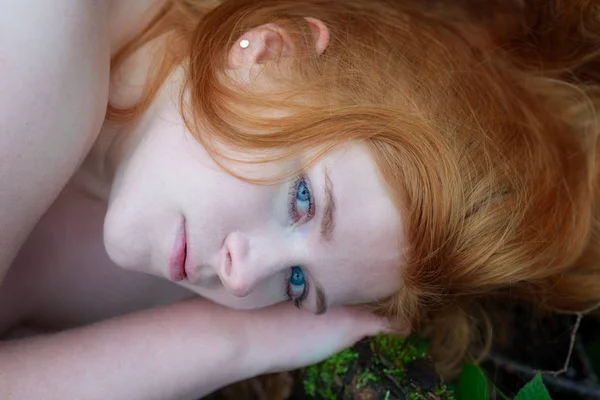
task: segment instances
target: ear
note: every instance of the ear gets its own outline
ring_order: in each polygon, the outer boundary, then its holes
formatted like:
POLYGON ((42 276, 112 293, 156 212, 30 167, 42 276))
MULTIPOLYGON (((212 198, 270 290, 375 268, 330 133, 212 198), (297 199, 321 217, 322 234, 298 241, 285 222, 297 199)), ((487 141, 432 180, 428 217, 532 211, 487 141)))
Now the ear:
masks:
POLYGON ((315 50, 318 55, 322 54, 330 44, 330 32, 326 25, 321 21, 315 18, 309 17, 304 18, 309 24, 313 33, 313 35, 315 46, 315 50))
MULTIPOLYGON (((232 69, 245 68, 250 68, 255 65, 264 63, 282 56, 284 57, 292 55, 294 51, 294 45, 290 37, 284 29, 275 24, 266 24, 255 28, 242 35, 239 39, 232 47, 229 54, 229 64, 232 69)), ((323 22, 315 18, 307 17, 305 19, 312 29, 315 46, 315 52, 320 56, 328 46, 330 41, 330 35, 329 30, 323 22)))

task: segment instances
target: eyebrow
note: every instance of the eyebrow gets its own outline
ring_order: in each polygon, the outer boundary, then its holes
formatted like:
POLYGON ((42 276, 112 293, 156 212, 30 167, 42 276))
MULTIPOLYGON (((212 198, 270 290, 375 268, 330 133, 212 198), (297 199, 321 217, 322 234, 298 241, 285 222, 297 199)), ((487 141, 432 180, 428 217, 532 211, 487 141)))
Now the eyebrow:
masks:
POLYGON ((321 223, 320 232, 323 239, 327 241, 331 241, 333 237, 333 233, 335 228, 335 218, 336 202, 333 189, 333 184, 331 180, 327 169, 324 170, 325 178, 324 193, 325 205, 323 215, 321 219, 321 223))
POLYGON ((316 284, 316 314, 319 315, 324 314, 327 310, 327 302, 325 293, 323 289, 320 285, 316 284))
MULTIPOLYGON (((335 227, 335 218, 336 202, 333 187, 333 183, 326 168, 324 171, 325 178, 324 193, 325 205, 323 215, 321 219, 321 225, 320 229, 321 237, 328 242, 332 240, 335 227)), ((321 285, 316 284, 316 314, 319 315, 324 314, 327 310, 327 301, 325 292, 321 285)))

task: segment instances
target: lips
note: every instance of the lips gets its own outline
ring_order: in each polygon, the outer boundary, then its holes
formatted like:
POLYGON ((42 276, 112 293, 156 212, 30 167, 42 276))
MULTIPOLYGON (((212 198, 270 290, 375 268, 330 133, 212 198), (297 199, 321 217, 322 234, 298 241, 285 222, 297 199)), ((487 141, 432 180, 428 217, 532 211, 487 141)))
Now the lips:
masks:
POLYGON ((187 278, 186 270, 185 267, 187 255, 187 245, 186 230, 185 219, 182 219, 181 225, 177 233, 169 261, 169 276, 171 281, 178 282, 187 278))

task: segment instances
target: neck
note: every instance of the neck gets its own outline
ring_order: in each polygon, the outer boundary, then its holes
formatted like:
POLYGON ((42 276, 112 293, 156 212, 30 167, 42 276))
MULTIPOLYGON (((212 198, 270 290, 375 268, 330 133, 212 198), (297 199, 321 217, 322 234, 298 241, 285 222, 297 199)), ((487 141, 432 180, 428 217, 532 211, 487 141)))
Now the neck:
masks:
POLYGON ((71 183, 87 194, 104 201, 108 201, 116 169, 117 153, 122 153, 120 151, 127 136, 126 126, 108 126, 111 124, 105 121, 104 125, 91 150, 80 167, 73 176, 71 183))
MULTIPOLYGON (((147 133, 149 128, 162 109, 170 107, 178 101, 179 93, 183 84, 183 69, 176 69, 165 82, 147 109, 136 119, 122 123, 117 123, 110 121, 105 121, 100 133, 91 150, 72 180, 85 192, 95 197, 108 201, 113 181, 119 170, 123 168, 147 133)), ((141 94, 139 87, 128 80, 123 80, 123 86, 114 90, 121 94, 127 91, 127 87, 133 87, 135 92, 141 94)), ((133 99, 138 99, 134 95, 133 99)))
MULTIPOLYGON (((141 133, 144 116, 135 121, 118 124, 106 120, 91 150, 82 164, 73 177, 71 182, 91 196, 108 201, 112 184, 117 168, 121 161, 127 158, 127 154, 133 148, 141 133)), ((109 103, 119 108, 128 108, 136 104, 142 94, 143 83, 146 79, 153 54, 161 41, 155 40, 141 48, 129 57, 127 61, 118 68, 111 70, 111 82, 109 94, 109 103)), ((144 28, 158 9, 164 4, 165 0, 132 0, 126 1, 110 0, 111 50, 112 55, 144 28)))

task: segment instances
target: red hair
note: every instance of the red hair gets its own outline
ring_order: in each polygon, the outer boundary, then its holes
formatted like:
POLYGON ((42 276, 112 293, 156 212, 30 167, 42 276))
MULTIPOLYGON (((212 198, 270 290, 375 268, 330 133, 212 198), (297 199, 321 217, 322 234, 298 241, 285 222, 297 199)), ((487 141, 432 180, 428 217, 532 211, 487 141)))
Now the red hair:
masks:
POLYGON ((181 108, 192 133, 216 158, 229 157, 214 150, 215 140, 234 150, 254 151, 268 161, 276 149, 282 158, 307 149, 317 149, 317 157, 338 144, 353 140, 367 145, 402 216, 406 235, 403 285, 399 293, 376 304, 378 312, 431 336, 440 367, 447 372, 461 362, 473 338, 471 313, 484 298, 495 297, 532 301, 541 309, 582 310, 600 301, 600 188, 596 163, 598 94, 596 85, 600 82, 600 9, 594 2, 581 0, 480 1, 344 0, 229 0, 222 2, 168 0, 149 26, 113 57, 114 68, 143 44, 165 33, 169 37, 138 104, 128 109, 109 108, 108 118, 128 121, 143 113, 170 72, 178 65, 185 66, 187 98, 181 108), (250 93, 223 79, 229 49, 245 31, 265 23, 277 23, 286 29, 298 49, 291 74, 278 77, 277 93, 250 93), (328 26, 332 40, 324 55, 315 54, 311 30, 304 17, 318 18, 328 26), (285 116, 267 119, 241 112, 242 106, 285 108, 285 116), (198 122, 210 127, 199 134, 198 122))

